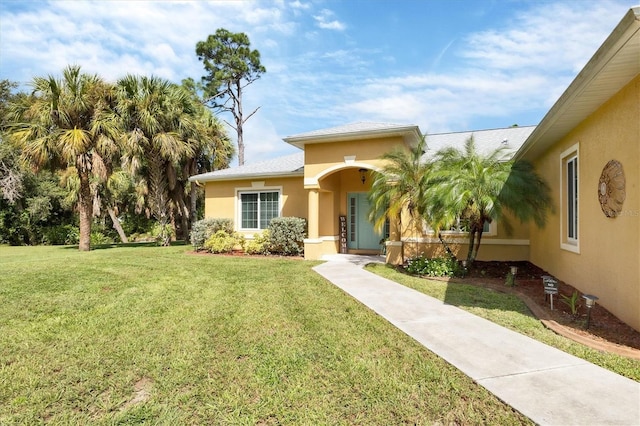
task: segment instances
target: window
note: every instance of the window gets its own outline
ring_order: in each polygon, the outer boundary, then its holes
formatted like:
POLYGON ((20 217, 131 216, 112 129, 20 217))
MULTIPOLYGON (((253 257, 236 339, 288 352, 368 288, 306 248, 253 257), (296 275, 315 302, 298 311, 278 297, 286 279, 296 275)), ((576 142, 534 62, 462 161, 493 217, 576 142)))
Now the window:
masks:
MULTIPOLYGON (((455 224, 447 231, 442 232, 463 233, 469 233, 469 225, 468 221, 463 220, 458 217, 455 224)), ((490 227, 491 223, 485 222, 483 226, 483 234, 490 233, 490 227)))
MULTIPOLYGON (((441 229, 441 234, 467 234, 469 231, 469 227, 468 222, 462 219, 457 218, 455 223, 448 229, 441 229)), ((490 223, 485 221, 483 228, 483 236, 493 236, 497 235, 497 223, 495 220, 490 223)), ((423 232, 426 234, 433 233, 433 231, 427 223, 426 220, 423 225, 423 232)))
POLYGON ((279 202, 280 196, 279 191, 270 191, 268 192, 243 192, 239 194, 240 202, 240 217, 241 229, 266 229, 271 219, 279 216, 280 208, 279 202))
POLYGON ((578 242, 579 234, 579 184, 578 145, 575 145, 561 154, 561 204, 562 208, 561 229, 561 248, 579 253, 579 246, 578 242))
POLYGON ((578 199, 578 191, 577 193, 578 185, 578 168, 577 157, 573 157, 567 161, 567 240, 577 240, 577 223, 578 219, 577 215, 578 199))

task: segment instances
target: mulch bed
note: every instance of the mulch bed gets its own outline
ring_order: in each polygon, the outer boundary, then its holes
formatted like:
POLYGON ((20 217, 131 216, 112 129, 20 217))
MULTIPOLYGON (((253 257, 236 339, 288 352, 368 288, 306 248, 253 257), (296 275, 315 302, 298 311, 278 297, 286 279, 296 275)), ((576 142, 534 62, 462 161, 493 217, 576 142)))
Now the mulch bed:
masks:
POLYGON ((591 310, 589 328, 585 330, 587 314, 587 308, 580 292, 580 305, 577 318, 572 315, 570 307, 562 301, 561 295, 571 296, 576 289, 567 283, 559 281, 559 294, 554 296, 554 310, 550 310, 550 302, 543 290, 542 275, 551 275, 529 262, 483 262, 477 261, 464 278, 455 278, 448 281, 489 287, 498 291, 515 294, 522 298, 536 317, 540 319, 548 327, 561 334, 597 349, 604 350, 633 358, 640 359, 640 333, 619 319, 597 303, 591 310), (512 287, 507 286, 505 282, 510 266, 517 266, 516 285, 512 287))

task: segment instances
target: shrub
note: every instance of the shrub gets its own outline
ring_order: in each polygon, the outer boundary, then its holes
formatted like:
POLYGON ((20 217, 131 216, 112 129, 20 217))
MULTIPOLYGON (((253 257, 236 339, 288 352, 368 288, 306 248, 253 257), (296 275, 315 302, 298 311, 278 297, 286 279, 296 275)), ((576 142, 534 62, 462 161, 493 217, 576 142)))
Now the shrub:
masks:
POLYGON ((268 229, 259 234, 254 234, 253 239, 246 242, 245 249, 246 254, 269 254, 270 242, 270 232, 268 229))
POLYGON ((79 240, 79 228, 70 224, 64 225, 57 225, 43 228, 43 232, 42 243, 48 245, 64 245, 77 244, 79 240))
POLYGON ((172 240, 175 236, 175 230, 172 225, 168 223, 164 225, 159 224, 161 223, 157 223, 152 227, 151 233, 156 242, 160 245, 168 246, 172 240))
POLYGON ((219 230, 204 243, 204 248, 212 253, 229 253, 235 249, 243 250, 244 248, 245 240, 243 235, 234 232, 230 234, 223 230, 219 230))
POLYGON ((431 259, 421 256, 409 260, 406 268, 406 272, 417 275, 436 277, 444 277, 463 276, 464 271, 455 258, 451 257, 437 258, 431 258, 431 259))
POLYGON ((114 240, 110 238, 101 232, 97 231, 92 231, 90 235, 90 242, 91 246, 101 245, 108 244, 112 244, 114 240))
POLYGON ((579 310, 580 306, 579 300, 580 300, 578 291, 576 289, 571 296, 567 296, 561 293, 561 301, 567 305, 570 309, 573 316, 578 318, 579 314, 578 310, 579 310))
POLYGON ((306 236, 306 219, 295 217, 279 217, 271 220, 269 224, 270 238, 270 252, 285 255, 302 255, 304 251, 304 239, 306 236))
POLYGON ((206 241, 218 231, 222 230, 231 235, 233 232, 233 220, 226 218, 209 218, 198 221, 193 224, 190 236, 191 243, 194 247, 195 250, 199 250, 203 248, 206 241))

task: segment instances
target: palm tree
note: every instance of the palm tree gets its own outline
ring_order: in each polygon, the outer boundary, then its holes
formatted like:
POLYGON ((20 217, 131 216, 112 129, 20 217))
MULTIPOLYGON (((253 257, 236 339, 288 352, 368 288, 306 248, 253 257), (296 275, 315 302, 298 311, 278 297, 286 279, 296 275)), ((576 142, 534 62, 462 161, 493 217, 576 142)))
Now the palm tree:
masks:
POLYGON ((176 169, 180 160, 193 155, 193 149, 188 141, 195 127, 193 123, 194 105, 187 93, 168 81, 157 77, 135 76, 129 75, 118 81, 118 112, 127 131, 126 144, 126 157, 131 168, 147 179, 149 192, 148 203, 151 213, 158 222, 161 232, 161 243, 167 246, 170 242, 170 199, 169 192, 175 185, 176 169))
POLYGON ((79 66, 69 66, 63 70, 62 79, 37 77, 32 81, 33 91, 32 96, 23 102, 13 105, 11 115, 14 122, 12 129, 12 138, 20 146, 22 158, 36 168, 48 165, 53 168, 63 170, 71 166, 75 167, 79 184, 77 208, 79 213, 80 230, 79 251, 90 251, 90 240, 92 216, 92 195, 90 181, 95 165, 102 158, 112 157, 118 153, 120 146, 116 143, 121 132, 112 110, 114 95, 113 87, 96 75, 82 74, 79 66))
POLYGON ((368 195, 370 205, 369 218, 378 232, 382 230, 387 220, 394 221, 398 224, 401 233, 403 229, 402 218, 403 212, 408 213, 409 223, 405 225, 416 230, 420 229, 425 212, 424 207, 425 192, 428 187, 430 165, 422 161, 422 156, 426 148, 426 142, 423 137, 416 147, 409 149, 398 148, 383 155, 382 159, 386 161, 380 172, 374 174, 371 189, 368 195))
MULTIPOLYGON (((191 139, 191 144, 194 150, 194 155, 187 159, 183 165, 183 172, 187 178, 194 175, 228 167, 235 153, 235 149, 232 143, 220 121, 206 108, 200 104, 195 119, 196 130, 191 139)), ((196 220, 198 189, 194 182, 188 182, 189 210, 189 221, 192 225, 196 220)), ((198 102, 197 94, 193 91, 193 98, 195 102, 198 102)))
POLYGON ((426 191, 425 210, 430 218, 431 226, 437 230, 450 227, 458 220, 465 224, 468 231, 469 245, 467 260, 470 264, 476 259, 482 238, 484 224, 499 219, 509 234, 512 228, 505 214, 506 210, 523 223, 532 219, 540 227, 545 224, 547 210, 552 206, 549 186, 534 170, 532 165, 525 161, 509 161, 505 148, 501 147, 485 155, 477 152, 473 136, 466 141, 464 149, 446 148, 439 151, 430 162, 433 173, 430 187, 426 191))

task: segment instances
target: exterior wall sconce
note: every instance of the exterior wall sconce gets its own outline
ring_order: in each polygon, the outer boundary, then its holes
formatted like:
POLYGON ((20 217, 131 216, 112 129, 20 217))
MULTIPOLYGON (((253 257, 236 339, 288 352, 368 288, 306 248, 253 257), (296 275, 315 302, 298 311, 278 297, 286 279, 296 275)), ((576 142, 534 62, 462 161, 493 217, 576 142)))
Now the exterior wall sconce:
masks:
POLYGON ((582 296, 585 300, 586 306, 588 308, 587 313, 587 320, 585 329, 589 329, 590 320, 590 316, 592 308, 595 306, 596 302, 599 298, 596 296, 588 294, 586 294, 582 296))
POLYGON ((360 179, 363 185, 365 184, 366 180, 366 175, 367 169, 363 168, 360 168, 359 171, 360 175, 360 179))

